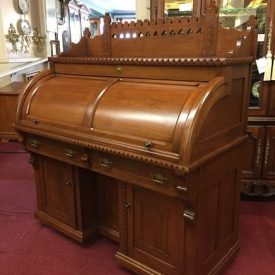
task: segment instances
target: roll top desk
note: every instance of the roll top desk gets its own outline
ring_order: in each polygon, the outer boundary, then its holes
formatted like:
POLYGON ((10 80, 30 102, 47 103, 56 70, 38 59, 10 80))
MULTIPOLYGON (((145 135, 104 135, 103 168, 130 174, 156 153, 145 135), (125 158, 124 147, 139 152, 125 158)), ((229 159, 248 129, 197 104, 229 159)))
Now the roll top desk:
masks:
POLYGON ((49 59, 51 68, 35 77, 28 85, 20 97, 17 112, 16 128, 29 152, 35 173, 37 201, 36 218, 81 243, 102 235, 119 242, 119 248, 115 256, 120 263, 138 274, 219 274, 238 250, 238 207, 242 145, 245 138, 249 76, 254 53, 253 43, 256 36, 254 28, 250 27, 245 31, 228 30, 219 25, 215 7, 212 3, 205 16, 180 18, 154 22, 111 23, 109 16, 105 15, 104 34, 91 39, 88 30, 78 44, 73 44, 69 52, 49 59))

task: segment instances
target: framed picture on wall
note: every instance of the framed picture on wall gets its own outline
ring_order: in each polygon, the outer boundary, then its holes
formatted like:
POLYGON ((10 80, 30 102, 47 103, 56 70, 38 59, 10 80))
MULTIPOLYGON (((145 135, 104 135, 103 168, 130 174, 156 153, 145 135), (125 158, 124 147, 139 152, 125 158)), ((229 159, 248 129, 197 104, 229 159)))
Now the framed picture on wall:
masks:
POLYGON ((65 13, 64 4, 63 0, 56 0, 56 11, 57 23, 60 24, 64 24, 65 22, 65 13))

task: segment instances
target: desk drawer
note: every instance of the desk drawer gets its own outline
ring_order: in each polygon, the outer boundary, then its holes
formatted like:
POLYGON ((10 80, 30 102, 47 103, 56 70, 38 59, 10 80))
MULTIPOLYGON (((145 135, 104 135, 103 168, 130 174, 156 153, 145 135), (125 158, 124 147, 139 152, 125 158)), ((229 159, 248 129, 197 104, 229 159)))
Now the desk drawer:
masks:
POLYGON ((88 161, 88 153, 85 148, 82 148, 77 146, 56 141, 41 137, 33 136, 27 136, 26 143, 26 149, 33 152, 53 158, 62 161, 78 166, 85 168, 89 168, 88 161))
POLYGON ((184 179, 177 176, 170 170, 164 168, 134 160, 124 158, 102 152, 93 151, 91 159, 91 167, 94 171, 138 185, 156 191, 170 195, 175 196, 179 194, 178 192, 179 190, 181 194, 184 189, 187 194, 188 189, 186 185, 187 184, 184 179), (182 191, 178 189, 179 185, 182 189, 182 191))

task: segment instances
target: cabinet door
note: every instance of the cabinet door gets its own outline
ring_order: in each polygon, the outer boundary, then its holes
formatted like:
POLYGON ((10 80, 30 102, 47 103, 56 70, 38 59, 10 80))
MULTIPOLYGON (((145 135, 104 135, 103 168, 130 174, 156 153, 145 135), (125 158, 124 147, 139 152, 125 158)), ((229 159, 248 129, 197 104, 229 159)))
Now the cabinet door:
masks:
POLYGON ((73 168, 71 165, 52 159, 41 157, 39 163, 39 169, 40 179, 37 183, 37 188, 39 193, 38 197, 40 201, 38 203, 39 210, 44 212, 51 217, 59 221, 71 226, 75 227, 76 224, 75 213, 74 185, 73 168))
POLYGON ((181 268, 183 267, 184 251, 184 241, 185 231, 184 233, 183 204, 179 200, 138 187, 129 185, 127 188, 128 206, 128 250, 129 256, 147 265, 163 274, 183 274, 184 272, 181 268))
POLYGON ((274 180, 275 180, 275 126, 267 126, 266 129, 266 137, 264 154, 263 165, 263 176, 265 179, 274 180))
POLYGON ((248 126, 247 128, 248 138, 245 143, 244 148, 243 154, 242 177, 244 179, 254 179, 259 178, 261 177, 262 169, 263 154, 264 150, 265 142, 265 127, 263 126, 248 126))

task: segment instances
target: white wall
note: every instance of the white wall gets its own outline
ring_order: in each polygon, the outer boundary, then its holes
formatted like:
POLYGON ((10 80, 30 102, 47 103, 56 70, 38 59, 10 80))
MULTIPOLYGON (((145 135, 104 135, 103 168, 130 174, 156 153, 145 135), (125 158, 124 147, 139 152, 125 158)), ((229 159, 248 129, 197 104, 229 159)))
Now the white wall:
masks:
MULTIPOLYGON (((37 51, 36 47, 32 41, 29 49, 29 53, 15 53, 12 51, 12 47, 11 43, 7 42, 5 35, 8 34, 8 30, 11 22, 18 32, 16 33, 22 34, 20 29, 18 25, 20 19, 25 19, 29 21, 32 29, 36 26, 41 33, 45 33, 45 27, 44 21, 45 17, 43 13, 44 0, 30 0, 30 12, 25 15, 21 15, 17 5, 17 1, 11 0, 1 0, 0 3, 0 61, 3 61, 9 58, 24 58, 37 57, 41 56, 41 53, 37 51)), ((18 42, 18 47, 20 50, 20 45, 18 42)))
POLYGON ((148 19, 149 21, 150 17, 150 0, 136 0, 136 18, 139 19, 143 20, 148 19))
MULTIPOLYGON (((0 62, 8 62, 12 60, 20 61, 23 59, 42 57, 48 56, 47 52, 50 52, 49 46, 44 52, 38 52, 36 46, 32 41, 29 49, 29 53, 14 53, 12 50, 12 45, 6 40, 5 35, 8 34, 9 26, 11 22, 16 29, 17 33, 21 34, 18 24, 19 20, 24 18, 28 20, 32 28, 37 27, 40 33, 49 35, 46 30, 45 15, 45 0, 30 0, 30 11, 28 14, 24 15, 21 14, 17 5, 18 0, 1 0, 0 3, 0 62)), ((10 76, 2 77, 0 80, 0 87, 4 86, 12 81, 24 81, 24 73, 44 69, 45 67, 45 63, 34 66, 19 72, 14 75, 10 76)), ((20 45, 18 42, 18 47, 20 50, 20 45)), ((49 45, 48 41, 45 45, 49 45)))

